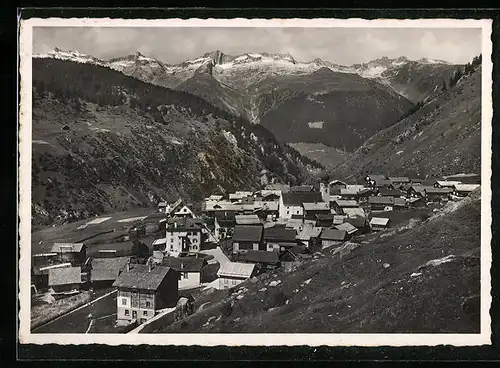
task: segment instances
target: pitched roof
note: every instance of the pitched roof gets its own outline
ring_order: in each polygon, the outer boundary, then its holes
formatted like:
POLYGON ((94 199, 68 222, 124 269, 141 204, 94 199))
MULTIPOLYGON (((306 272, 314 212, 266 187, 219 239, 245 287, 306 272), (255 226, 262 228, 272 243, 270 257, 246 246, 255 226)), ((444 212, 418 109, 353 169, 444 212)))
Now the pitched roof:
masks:
POLYGON ((381 180, 387 180, 386 176, 385 175, 375 174, 371 174, 373 175, 368 175, 368 177, 369 179, 374 181, 377 182, 381 180))
POLYGON ((413 183, 419 183, 423 182, 423 179, 417 178, 410 178, 410 181, 413 183))
POLYGON ((399 197, 403 195, 403 193, 401 190, 397 189, 391 189, 383 187, 379 189, 379 194, 383 196, 399 197))
POLYGON ((233 238, 232 236, 233 241, 247 241, 258 242, 261 240, 263 232, 263 226, 245 225, 236 225, 234 228, 233 238))
POLYGON ((161 265, 169 267, 176 271, 185 272, 201 272, 202 268, 207 264, 206 258, 188 257, 178 257, 180 258, 172 257, 163 257, 161 265))
POLYGON ((364 217, 366 216, 365 212, 362 208, 356 207, 358 208, 343 208, 343 212, 349 217, 364 217))
POLYGON ((264 229, 264 238, 268 241, 276 241, 291 242, 295 242, 297 234, 296 230, 283 227, 284 226, 275 226, 268 228, 264 229))
POLYGON ((76 252, 80 252, 85 245, 84 243, 54 243, 51 249, 51 252, 61 253, 76 252))
POLYGON ((311 185, 303 185, 299 186, 293 186, 290 188, 290 192, 310 192, 313 190, 313 186, 311 185))
POLYGON ((201 228, 193 219, 187 218, 171 218, 167 220, 168 225, 167 230, 167 232, 175 232, 192 231, 196 231, 201 230, 201 228), (175 224, 177 224, 177 227, 175 227, 175 224))
POLYGON ((421 197, 417 197, 415 198, 409 198, 408 201, 410 203, 414 203, 418 201, 422 201, 424 199, 421 197))
POLYGON ((355 217, 348 219, 346 222, 356 227, 357 228, 364 228, 366 225, 366 218, 362 217, 355 217))
POLYGON ((397 206, 406 206, 406 200, 402 198, 394 198, 394 205, 397 206))
POLYGON ((48 274, 49 276, 48 282, 49 286, 53 286, 73 284, 81 284, 81 267, 64 267, 62 268, 54 268, 50 269, 48 274))
POLYGON ((471 192, 480 187, 480 185, 478 184, 457 184, 453 186, 456 188, 454 189, 458 191, 471 192))
POLYGON ((279 262, 279 256, 278 252, 271 251, 253 250, 248 250, 240 254, 240 259, 245 261, 254 263, 271 264, 275 264, 279 262))
POLYGON ((457 184, 462 184, 462 182, 460 181, 445 181, 437 180, 435 183, 441 186, 446 187, 452 187, 457 184))
POLYGON ((387 186, 392 185, 392 182, 389 180, 378 180, 377 182, 376 180, 375 186, 379 187, 383 186, 387 186))
POLYGON ((130 270, 124 267, 124 269, 113 284, 114 287, 130 288, 135 289, 156 291, 168 273, 173 270, 169 267, 163 266, 153 266, 149 272, 149 265, 137 264, 130 264, 130 270))
POLYGON ((332 202, 334 202, 340 207, 344 208, 345 207, 358 207, 358 203, 354 200, 345 200, 337 199, 332 202))
POLYGON ((322 197, 320 192, 290 192, 288 193, 283 193, 282 196, 283 202, 285 206, 302 206, 303 203, 322 202, 322 197))
POLYGON ((237 215, 235 216, 236 224, 244 225, 247 224, 261 224, 261 222, 258 216, 253 214, 251 215, 237 215))
POLYGON ((126 265, 129 261, 131 257, 114 257, 110 258, 96 258, 92 259, 91 264, 91 281, 101 281, 114 280, 118 277, 119 273, 126 265))
POLYGON ((322 229, 321 227, 311 226, 306 226, 297 234, 296 239, 303 241, 307 241, 311 239, 311 238, 315 238, 319 237, 320 233, 321 233, 322 229))
POLYGON ((167 238, 160 238, 155 240, 154 240, 152 244, 153 246, 165 244, 167 243, 167 238))
POLYGON ((453 189, 448 187, 443 188, 439 188, 429 187, 424 190, 426 194, 448 194, 453 192, 453 189))
POLYGON ((359 193, 360 189, 358 188, 341 188, 340 191, 340 195, 357 195, 359 193))
POLYGON ((290 185, 284 184, 270 184, 265 186, 265 190, 277 190, 285 193, 290 191, 290 185))
POLYGON ((388 177, 389 180, 395 183, 403 183, 410 182, 410 178, 408 177, 388 177))
POLYGON ((373 217, 370 221, 370 225, 376 225, 383 226, 387 226, 387 223, 388 225, 390 219, 389 218, 385 218, 373 217))
POLYGON ((252 274, 255 268, 255 264, 249 263, 229 262, 222 263, 217 273, 218 276, 221 277, 225 276, 234 277, 249 278, 252 274))
POLYGON ((329 204, 325 202, 316 202, 312 203, 305 202, 303 205, 305 211, 329 211, 330 209, 329 204))
POLYGON ((320 235, 321 240, 332 240, 341 241, 345 240, 347 235, 347 231, 343 230, 331 229, 323 229, 323 230, 320 235))
POLYGON ((343 215, 334 215, 333 222, 333 224, 340 224, 344 222, 344 218, 345 219, 343 215))
POLYGON ((344 223, 337 225, 334 227, 338 230, 342 230, 345 231, 350 235, 358 231, 358 229, 354 226, 348 222, 344 222, 344 223))
POLYGON ((368 198, 368 202, 371 204, 385 204, 390 205, 394 204, 394 199, 393 197, 379 196, 371 196, 368 198))
POLYGON ((344 182, 340 180, 331 180, 329 183, 329 185, 337 185, 339 184, 347 186, 347 183, 344 182))

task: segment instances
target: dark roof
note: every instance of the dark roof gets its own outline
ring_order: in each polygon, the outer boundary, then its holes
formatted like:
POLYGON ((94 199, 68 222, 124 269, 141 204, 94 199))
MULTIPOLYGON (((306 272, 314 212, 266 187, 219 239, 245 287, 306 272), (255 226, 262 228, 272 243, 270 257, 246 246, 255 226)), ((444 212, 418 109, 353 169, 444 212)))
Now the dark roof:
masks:
POLYGON ((325 229, 321 232, 320 237, 320 239, 325 240, 332 240, 341 241, 345 240, 347 235, 347 231, 343 230, 331 229, 325 229))
POLYGON ((49 274, 48 281, 49 286, 53 286, 73 284, 77 284, 81 283, 81 267, 65 267, 63 268, 54 268, 49 270, 49 274))
POLYGON ((99 281, 116 280, 120 272, 126 265, 130 261, 130 257, 113 257, 109 258, 98 258, 92 259, 91 281, 99 281))
POLYGON ((285 253, 286 252, 287 252, 293 255, 292 256, 296 257, 299 255, 307 252, 307 248, 305 246, 297 245, 296 246, 286 249, 285 253))
POLYGON ((452 193, 454 189, 450 188, 446 187, 447 188, 432 188, 430 187, 425 189, 426 195, 427 193, 436 194, 445 194, 452 193))
POLYGON ((187 257, 182 257, 178 258, 174 257, 164 257, 162 261, 161 265, 169 267, 176 271, 185 272, 201 272, 202 268, 207 265, 207 261, 205 258, 187 257))
POLYGON ((248 250, 240 254, 240 259, 249 262, 256 263, 271 264, 275 264, 279 262, 279 256, 278 252, 271 251, 248 250))
POLYGON ((377 182, 381 180, 387 180, 386 176, 384 175, 376 174, 372 174, 374 175, 368 175, 369 179, 374 181, 377 182))
POLYGON ((153 266, 149 272, 148 265, 138 264, 131 264, 129 271, 126 267, 113 284, 114 287, 130 288, 135 289, 156 291, 164 279, 170 271, 174 271, 170 267, 162 266, 153 266))
POLYGON ((409 177, 388 177, 389 180, 393 182, 404 183, 411 181, 409 177))
POLYGON ((311 185, 304 185, 300 186, 293 186, 290 188, 290 192, 310 192, 313 190, 313 186, 311 185))
POLYGON ((54 243, 51 249, 51 252, 64 253, 71 253, 75 252, 78 253, 82 251, 82 249, 86 247, 84 243, 54 243))
POLYGON ((423 180, 424 179, 414 178, 410 178, 411 182, 415 183, 418 182, 422 182, 423 180))
POLYGON ((168 226, 167 231, 170 232, 195 231, 201 231, 201 227, 195 222, 195 220, 188 218, 170 218, 167 220, 168 226), (175 227, 175 224, 177 224, 177 227, 175 227))
POLYGON ((389 180, 378 180, 377 182, 376 180, 375 186, 379 187, 383 186, 387 186, 392 185, 392 182, 389 180))
POLYGON ((333 220, 334 214, 330 212, 331 213, 318 213, 314 216, 319 220, 333 220))
POLYGON ((368 198, 368 202, 371 204, 386 204, 390 205, 394 204, 394 199, 393 197, 379 196, 371 196, 368 198))
POLYGON ((288 193, 282 193, 283 202, 285 206, 301 206, 305 202, 307 203, 322 202, 322 197, 320 192, 292 192, 288 193))
POLYGON ((292 229, 288 229, 282 226, 276 226, 264 229, 264 238, 268 241, 276 241, 291 242, 295 242, 297 234, 296 230, 292 229))
POLYGON ((401 190, 395 189, 391 189, 383 187, 379 189, 379 194, 383 195, 381 196, 386 196, 399 197, 403 195, 403 193, 401 190))
POLYGON ((354 218, 349 218, 347 222, 356 227, 357 228, 362 228, 366 226, 367 224, 367 222, 366 218, 360 217, 352 217, 354 218))
POLYGON ((263 232, 263 226, 247 225, 236 225, 234 228, 233 238, 232 236, 233 241, 247 241, 258 242, 261 240, 263 232))

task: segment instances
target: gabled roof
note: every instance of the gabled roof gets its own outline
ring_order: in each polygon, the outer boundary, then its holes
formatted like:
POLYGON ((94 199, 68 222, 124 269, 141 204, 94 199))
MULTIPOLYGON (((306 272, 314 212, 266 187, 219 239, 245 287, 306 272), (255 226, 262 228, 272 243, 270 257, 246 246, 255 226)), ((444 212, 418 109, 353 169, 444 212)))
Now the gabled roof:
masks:
POLYGON ((188 218, 171 218, 167 220, 168 226, 166 231, 169 232, 174 232, 195 231, 201 231, 201 227, 192 219, 188 218), (177 227, 174 225, 177 224, 177 227))
POLYGON ((388 186, 392 185, 393 183, 389 180, 378 180, 380 181, 376 181, 375 186, 379 187, 388 186))
POLYGON ((389 222, 390 219, 389 218, 385 218, 373 217, 370 221, 370 225, 387 226, 389 222))
POLYGON ((149 271, 149 266, 141 264, 131 264, 129 271, 126 266, 113 284, 114 287, 123 288, 128 288, 142 290, 156 291, 169 272, 173 271, 170 267, 160 266, 152 266, 151 271, 149 271))
POLYGON ((183 272, 201 272, 202 268, 207 265, 207 261, 205 258, 189 257, 178 257, 180 258, 172 257, 163 257, 161 265, 169 267, 176 271, 183 272))
POLYGON ((333 222, 334 226, 336 224, 340 224, 344 222, 345 219, 344 216, 340 215, 334 215, 333 222))
POLYGON ((369 179, 375 181, 376 183, 381 180, 387 180, 386 176, 384 175, 376 174, 372 174, 367 176, 369 179))
POLYGON ((347 183, 344 182, 340 180, 333 180, 329 182, 330 187, 332 185, 342 185, 347 186, 347 183))
POLYGON ((290 185, 284 184, 270 184, 265 186, 265 190, 275 190, 283 192, 283 193, 291 191, 290 190, 290 185))
POLYGON ((330 209, 329 204, 325 202, 318 202, 312 203, 304 202, 303 205, 305 211, 328 211, 329 213, 330 209))
POLYGON ((428 194, 448 194, 453 192, 453 189, 449 187, 439 188, 430 187, 425 189, 425 193, 428 194))
POLYGON ((70 253, 75 252, 79 253, 85 246, 85 244, 83 243, 54 243, 51 249, 51 252, 60 253, 70 253))
POLYGON ((291 242, 295 242, 297 234, 296 230, 283 227, 284 226, 275 226, 273 227, 264 229, 264 239, 267 241, 274 241, 291 242))
POLYGON ((305 226, 299 233, 296 237, 296 239, 303 241, 307 241, 311 239, 311 238, 315 238, 319 237, 320 233, 321 233, 322 229, 321 227, 311 226, 305 226))
POLYGON ((349 207, 353 208, 354 207, 358 207, 358 203, 354 200, 345 200, 337 199, 332 202, 335 202, 339 207, 346 208, 344 207, 349 207))
POLYGON ((237 215, 235 216, 236 224, 242 225, 255 224, 261 224, 261 222, 258 216, 253 214, 251 215, 237 215))
POLYGON ((230 277, 249 278, 252 274, 255 268, 255 264, 249 263, 229 262, 222 263, 217 273, 218 277, 230 277))
POLYGON ((406 206, 406 200, 402 198, 394 198, 394 205, 397 206, 406 206))
POLYGON ((399 197, 403 195, 403 193, 401 190, 397 189, 391 189, 383 187, 379 189, 379 194, 382 196, 395 197, 399 197))
POLYGON ((417 178, 410 178, 410 181, 413 183, 422 183, 423 181, 423 179, 417 178))
POLYGON ((359 188, 341 188, 340 191, 340 195, 357 195, 361 189, 359 188))
POLYGON ((311 185, 303 185, 299 186, 293 186, 290 188, 290 192, 310 192, 313 190, 313 186, 311 185))
POLYGON ((309 203, 320 202, 322 201, 322 197, 320 192, 292 192, 288 193, 283 193, 282 196, 283 202, 285 206, 301 206, 305 203, 309 203))
POLYGON ((337 225, 334 227, 338 230, 345 231, 350 235, 358 231, 358 229, 354 226, 348 222, 344 222, 344 223, 337 225))
POLYGON ((48 276, 48 282, 49 286, 55 286, 73 284, 81 284, 81 267, 64 267, 62 268, 53 268, 49 270, 48 276))
POLYGON ((393 197, 379 196, 370 196, 368 199, 369 204, 376 204, 393 205, 394 203, 394 199, 393 197))
POLYGON ((271 264, 275 264, 279 262, 279 256, 278 252, 270 251, 252 250, 248 250, 240 254, 240 259, 249 262, 254 263, 271 264))
POLYGON ((343 212, 349 217, 364 217, 366 216, 365 212, 362 208, 356 207, 358 208, 343 208, 343 212))
POLYGON ((460 181, 444 181, 438 180, 434 183, 444 187, 452 187, 457 184, 462 184, 462 182, 460 181))
POLYGON ((331 229, 323 229, 322 233, 321 231, 320 237, 322 240, 326 240, 343 241, 346 239, 347 235, 347 231, 343 230, 331 229))
POLYGON ((478 184, 455 184, 454 187, 456 191, 471 192, 480 187, 480 185, 478 184))
POLYGON ((236 225, 234 229, 233 238, 232 236, 233 241, 244 241, 259 242, 262 238, 263 230, 263 226, 247 225, 236 225))
POLYGON ((405 183, 410 182, 410 178, 408 177, 388 177, 389 180, 394 183, 405 183))
POLYGON ((113 257, 111 258, 96 258, 92 259, 91 264, 92 269, 91 272, 91 281, 101 281, 116 280, 120 272, 126 265, 130 261, 130 257, 113 257))

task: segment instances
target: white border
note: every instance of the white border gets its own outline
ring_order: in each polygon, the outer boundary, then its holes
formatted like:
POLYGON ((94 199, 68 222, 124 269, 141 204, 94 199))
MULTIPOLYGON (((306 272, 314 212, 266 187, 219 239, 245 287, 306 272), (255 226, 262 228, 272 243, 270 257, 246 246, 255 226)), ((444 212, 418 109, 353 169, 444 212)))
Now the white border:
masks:
POLYGON ((375 20, 353 19, 193 19, 186 20, 180 19, 149 20, 135 19, 84 19, 77 18, 65 19, 53 18, 43 19, 34 18, 27 20, 21 20, 20 43, 21 99, 19 137, 20 163, 19 172, 19 199, 20 269, 19 288, 20 318, 19 343, 48 344, 90 344, 95 343, 112 345, 131 344, 167 345, 236 346, 295 346, 299 345, 322 346, 428 346, 442 345, 469 346, 491 344, 491 320, 489 312, 491 301, 491 281, 490 277, 491 257, 491 144, 492 131, 492 50, 491 35, 492 21, 488 19, 477 20, 431 19, 403 20, 379 19, 375 20), (31 244, 31 129, 32 83, 31 78, 32 32, 34 26, 61 27, 272 27, 323 27, 358 28, 482 28, 482 139, 481 246, 481 333, 477 334, 272 334, 177 334, 30 334, 30 280, 29 276, 31 244))

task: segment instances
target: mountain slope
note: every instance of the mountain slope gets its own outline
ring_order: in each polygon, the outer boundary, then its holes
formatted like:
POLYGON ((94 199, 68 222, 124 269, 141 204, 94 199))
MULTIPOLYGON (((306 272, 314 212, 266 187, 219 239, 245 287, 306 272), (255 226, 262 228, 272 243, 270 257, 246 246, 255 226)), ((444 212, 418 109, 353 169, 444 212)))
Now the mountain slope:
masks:
POLYGON ((461 172, 472 172, 479 173, 481 168, 481 70, 479 66, 471 75, 462 77, 457 85, 434 98, 413 114, 394 125, 379 132, 369 139, 353 154, 333 170, 336 176, 347 178, 356 177, 360 178, 369 173, 378 172, 396 175, 439 176, 461 172))
POLYGON ((159 320, 146 327, 143 332, 166 333, 222 333, 226 332, 253 333, 478 333, 480 329, 480 216, 481 208, 480 193, 477 189, 472 195, 458 202, 450 202, 438 213, 425 220, 414 218, 388 231, 364 236, 356 243, 346 243, 342 250, 331 247, 320 251, 315 258, 306 261, 291 272, 275 271, 258 276, 256 282, 247 281, 230 290, 216 291, 196 300, 194 314, 177 323, 159 320))
POLYGON ((89 64, 47 59, 33 59, 34 90, 33 99, 33 222, 38 223, 49 223, 56 219, 71 220, 105 212, 155 204, 161 198, 182 195, 186 200, 197 201, 209 193, 240 188, 254 188, 271 180, 298 183, 320 167, 290 148, 279 144, 271 133, 261 126, 253 125, 216 108, 197 96, 144 83, 107 68, 89 64))

